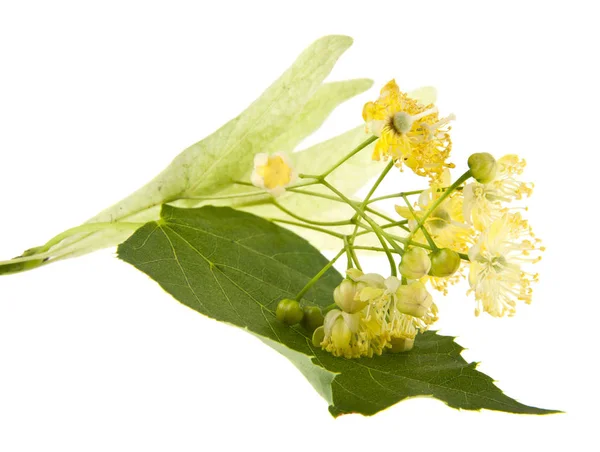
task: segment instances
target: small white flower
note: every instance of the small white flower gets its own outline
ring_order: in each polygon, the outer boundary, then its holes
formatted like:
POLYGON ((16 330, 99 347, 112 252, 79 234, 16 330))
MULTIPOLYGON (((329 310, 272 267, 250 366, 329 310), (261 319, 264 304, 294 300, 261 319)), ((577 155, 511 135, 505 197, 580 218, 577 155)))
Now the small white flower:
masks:
POLYGON ((254 162, 254 170, 251 176, 251 181, 254 186, 264 189, 275 197, 279 196, 285 192, 285 188, 293 183, 297 179, 297 174, 286 156, 281 153, 276 153, 270 156, 265 153, 260 153, 255 155, 254 162))

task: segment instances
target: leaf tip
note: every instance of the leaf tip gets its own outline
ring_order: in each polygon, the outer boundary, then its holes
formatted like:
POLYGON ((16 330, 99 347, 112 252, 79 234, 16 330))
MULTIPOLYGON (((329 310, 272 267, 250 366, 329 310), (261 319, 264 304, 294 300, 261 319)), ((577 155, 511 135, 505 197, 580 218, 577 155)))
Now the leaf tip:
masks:
POLYGON ((313 45, 316 45, 322 43, 327 46, 334 47, 339 47, 344 51, 351 47, 354 41, 352 37, 345 35, 327 35, 318 39, 313 45))
POLYGON ((365 78, 355 79, 356 84, 364 91, 368 90, 369 89, 374 85, 374 81, 371 79, 365 78))

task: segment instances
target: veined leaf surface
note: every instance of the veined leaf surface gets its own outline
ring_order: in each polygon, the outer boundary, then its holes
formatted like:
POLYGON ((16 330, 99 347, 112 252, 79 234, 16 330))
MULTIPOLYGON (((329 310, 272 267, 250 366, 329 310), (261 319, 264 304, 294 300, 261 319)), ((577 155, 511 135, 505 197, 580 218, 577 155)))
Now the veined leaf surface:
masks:
MULTIPOLYGON (((353 412, 372 415, 408 397, 433 396, 456 408, 475 410, 483 408, 516 413, 547 414, 553 411, 526 406, 505 395, 493 383, 492 379, 476 370, 476 364, 467 362, 459 355, 463 348, 452 339, 429 332, 419 336, 414 349, 405 354, 386 354, 372 358, 352 359, 337 358, 312 345, 309 333, 299 326, 289 327, 277 321, 274 312, 279 299, 292 297, 327 263, 327 259, 306 241, 292 232, 256 216, 226 207, 204 207, 196 209, 181 209, 163 206, 160 220, 148 223, 117 248, 119 257, 147 274, 180 302, 209 317, 247 329, 292 361, 327 401, 334 416, 353 412)), ((324 306, 331 304, 333 290, 343 277, 331 268, 307 293, 303 302, 324 306)))

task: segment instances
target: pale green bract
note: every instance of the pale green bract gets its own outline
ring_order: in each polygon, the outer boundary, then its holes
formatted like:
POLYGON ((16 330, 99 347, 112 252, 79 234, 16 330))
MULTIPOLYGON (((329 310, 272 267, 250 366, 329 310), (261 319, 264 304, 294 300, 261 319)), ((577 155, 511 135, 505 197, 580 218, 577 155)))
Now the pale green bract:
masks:
MULTIPOLYGON (((233 182, 246 176, 251 169, 254 155, 259 152, 290 151, 303 139, 319 128, 334 108, 344 101, 370 88, 372 81, 361 79, 322 84, 341 54, 353 43, 350 37, 333 35, 321 38, 305 50, 290 68, 241 114, 208 137, 184 150, 168 167, 150 182, 126 198, 91 219, 73 235, 66 234, 58 243, 50 242, 46 245, 28 250, 16 259, 0 262, 0 274, 19 272, 58 260, 88 253, 102 248, 114 246, 126 240, 140 223, 158 219, 161 205, 185 198, 211 195, 217 193, 227 193, 228 187, 233 188, 233 182)), ((348 143, 358 141, 359 132, 355 138, 344 134, 325 143, 315 150, 306 150, 308 156, 316 152, 330 156, 328 160, 335 160, 346 153, 348 143)), ((365 172, 354 177, 355 186, 363 185, 374 172, 365 172)), ((188 206, 198 205, 199 201, 189 202, 188 206)), ((248 188, 235 186, 236 192, 248 188)), ((300 162, 312 159, 303 159, 298 153, 300 162)), ((327 203, 318 208, 328 209, 327 203)))

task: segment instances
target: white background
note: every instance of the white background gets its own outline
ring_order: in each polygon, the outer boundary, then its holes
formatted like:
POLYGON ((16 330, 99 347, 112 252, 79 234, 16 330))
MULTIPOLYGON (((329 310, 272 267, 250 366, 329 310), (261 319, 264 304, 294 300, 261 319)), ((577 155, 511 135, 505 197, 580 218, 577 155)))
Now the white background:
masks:
POLYGON ((334 33, 350 34, 356 41, 332 72, 330 80, 367 76, 376 80, 373 90, 342 106, 309 142, 316 142, 360 124, 362 103, 375 98, 381 85, 395 77, 403 90, 429 84, 438 86, 440 110, 456 113, 453 159, 461 169, 470 152, 518 153, 529 161, 526 176, 537 184, 528 215, 548 249, 538 269, 542 275, 531 306, 522 306, 514 319, 473 318, 473 303, 461 285, 448 298, 437 297, 442 317, 438 325, 443 334, 457 335, 467 359, 482 362, 480 369, 495 378, 506 393, 530 405, 565 410, 567 414, 539 417, 489 412, 458 412, 433 399, 419 398, 403 402, 369 419, 354 414, 333 420, 325 403, 288 361, 244 332, 207 319, 174 301, 141 273, 114 258, 112 249, 22 274, 0 278, 0 451, 35 451, 356 450, 595 450, 598 396, 597 359, 598 294, 597 185, 599 170, 597 45, 600 40, 594 2, 460 2, 306 1, 288 2, 74 2, 0 2, 0 258, 7 259, 84 220, 133 191, 160 171, 181 149, 207 135, 248 106, 316 37, 334 33))

